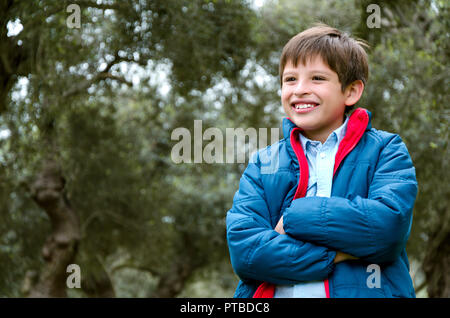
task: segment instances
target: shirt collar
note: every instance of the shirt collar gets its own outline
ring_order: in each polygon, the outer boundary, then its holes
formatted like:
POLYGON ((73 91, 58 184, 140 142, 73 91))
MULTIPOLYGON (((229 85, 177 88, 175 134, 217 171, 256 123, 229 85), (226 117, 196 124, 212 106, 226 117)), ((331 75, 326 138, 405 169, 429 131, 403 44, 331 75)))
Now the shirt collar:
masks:
MULTIPOLYGON (((327 139, 327 142, 331 136, 334 135, 338 138, 337 139, 336 144, 339 145, 340 141, 344 138, 347 128, 349 118, 346 114, 344 123, 339 127, 333 131, 327 139)), ((321 142, 311 140, 304 136, 303 134, 299 133, 300 137, 301 144, 304 152, 306 155, 306 148, 307 144, 310 144, 319 143, 321 142)))

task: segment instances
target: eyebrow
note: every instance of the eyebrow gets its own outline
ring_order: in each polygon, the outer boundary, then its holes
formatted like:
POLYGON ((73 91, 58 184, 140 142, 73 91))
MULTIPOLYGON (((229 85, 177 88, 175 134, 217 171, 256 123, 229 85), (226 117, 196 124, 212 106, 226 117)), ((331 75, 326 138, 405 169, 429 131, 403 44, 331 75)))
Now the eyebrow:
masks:
MULTIPOLYGON (((327 71, 317 70, 312 70, 308 73, 312 74, 310 73, 317 73, 330 76, 332 75, 331 73, 327 71)), ((288 72, 283 72, 283 77, 289 75, 294 75, 298 72, 294 71, 286 71, 288 72)))

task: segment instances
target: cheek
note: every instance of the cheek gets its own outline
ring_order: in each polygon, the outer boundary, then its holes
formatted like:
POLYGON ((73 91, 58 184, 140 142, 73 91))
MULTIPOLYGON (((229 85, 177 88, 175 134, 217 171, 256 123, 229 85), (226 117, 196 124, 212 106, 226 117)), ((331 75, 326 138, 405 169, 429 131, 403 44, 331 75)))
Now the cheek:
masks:
POLYGON ((281 92, 281 98, 282 102, 287 102, 289 99, 290 94, 288 89, 283 88, 281 92))
POLYGON ((318 90, 317 94, 321 97, 322 101, 326 102, 331 106, 336 104, 340 104, 342 101, 342 99, 339 93, 339 92, 334 91, 331 89, 321 89, 320 92, 318 90))

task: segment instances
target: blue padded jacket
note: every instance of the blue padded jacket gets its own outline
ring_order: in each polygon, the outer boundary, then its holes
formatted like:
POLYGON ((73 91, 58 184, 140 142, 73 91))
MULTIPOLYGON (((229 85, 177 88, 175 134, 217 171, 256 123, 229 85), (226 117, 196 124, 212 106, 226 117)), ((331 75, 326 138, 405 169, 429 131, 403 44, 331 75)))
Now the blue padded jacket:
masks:
POLYGON ((284 139, 259 151, 253 156, 241 178, 239 188, 234 197, 232 207, 227 214, 227 238, 232 266, 240 280, 234 297, 253 297, 261 283, 269 285, 294 284, 299 282, 325 280, 328 297, 416 297, 409 272, 409 264, 405 249, 412 223, 412 212, 417 193, 417 184, 414 167, 406 146, 398 135, 371 128, 371 112, 359 107, 350 116, 346 133, 339 146, 336 156, 331 197, 305 197, 308 180, 308 165, 298 137, 300 129, 286 117, 283 121, 284 139), (347 253, 359 258, 334 264, 336 251, 347 253), (282 215, 286 235, 281 235, 273 229, 282 215))

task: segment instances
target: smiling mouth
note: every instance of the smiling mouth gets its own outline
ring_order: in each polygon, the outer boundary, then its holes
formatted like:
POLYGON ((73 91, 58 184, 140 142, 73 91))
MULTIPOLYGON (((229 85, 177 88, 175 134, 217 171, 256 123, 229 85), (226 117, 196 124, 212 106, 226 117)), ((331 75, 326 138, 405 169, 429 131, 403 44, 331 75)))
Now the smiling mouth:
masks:
POLYGON ((320 105, 321 104, 315 103, 293 103, 292 102, 291 107, 293 107, 295 111, 301 111, 310 110, 320 105))

